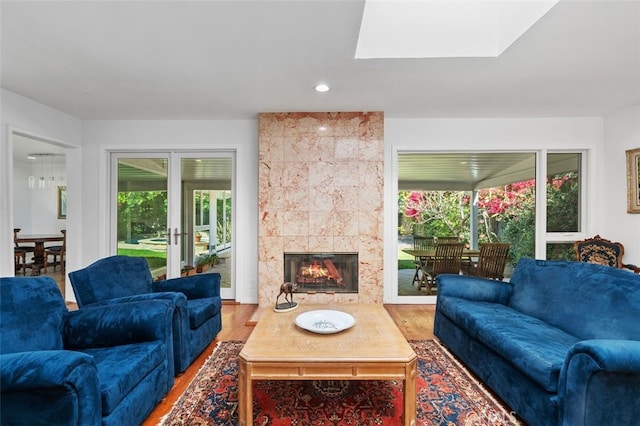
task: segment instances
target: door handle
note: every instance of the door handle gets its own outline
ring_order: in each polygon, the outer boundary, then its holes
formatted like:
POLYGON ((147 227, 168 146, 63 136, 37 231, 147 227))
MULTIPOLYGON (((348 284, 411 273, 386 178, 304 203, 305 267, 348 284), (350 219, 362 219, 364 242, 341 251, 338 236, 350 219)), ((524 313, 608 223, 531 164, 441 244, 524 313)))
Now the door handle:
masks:
MULTIPOLYGON (((179 237, 183 235, 187 235, 187 233, 186 232, 180 233, 178 229, 179 228, 175 228, 174 235, 174 244, 177 245, 178 245, 179 237)), ((170 228, 169 231, 170 233, 170 228)), ((170 237, 169 240, 170 242, 170 237)))

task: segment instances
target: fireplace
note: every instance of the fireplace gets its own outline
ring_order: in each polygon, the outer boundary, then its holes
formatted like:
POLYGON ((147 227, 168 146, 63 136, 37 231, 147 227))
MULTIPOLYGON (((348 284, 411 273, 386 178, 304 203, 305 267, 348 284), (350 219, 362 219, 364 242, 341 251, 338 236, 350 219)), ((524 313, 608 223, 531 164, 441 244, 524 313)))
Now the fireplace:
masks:
POLYGON ((284 253, 284 281, 297 283, 297 292, 312 293, 318 292, 335 293, 358 293, 358 253, 284 253))

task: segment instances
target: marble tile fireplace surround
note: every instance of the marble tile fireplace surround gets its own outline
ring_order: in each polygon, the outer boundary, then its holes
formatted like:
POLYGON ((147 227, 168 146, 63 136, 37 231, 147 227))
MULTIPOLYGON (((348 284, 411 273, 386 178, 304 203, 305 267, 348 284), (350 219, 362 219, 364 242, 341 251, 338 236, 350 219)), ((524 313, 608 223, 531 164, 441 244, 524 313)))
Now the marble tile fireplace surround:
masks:
POLYGON ((284 261, 285 253, 357 253, 357 289, 353 292, 328 292, 296 293, 295 300, 304 303, 382 303, 383 287, 383 182, 384 144, 383 133, 384 117, 382 112, 331 112, 327 113, 260 113, 259 118, 259 258, 258 302, 260 307, 273 306, 281 284, 285 281, 284 261))

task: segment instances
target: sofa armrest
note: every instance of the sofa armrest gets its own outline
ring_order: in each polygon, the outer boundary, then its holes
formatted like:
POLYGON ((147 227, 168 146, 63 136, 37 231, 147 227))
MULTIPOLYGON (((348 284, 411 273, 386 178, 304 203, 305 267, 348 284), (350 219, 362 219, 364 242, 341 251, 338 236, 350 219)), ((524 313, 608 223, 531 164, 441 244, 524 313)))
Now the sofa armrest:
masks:
POLYGON ((92 307, 114 305, 129 302, 134 302, 150 300, 165 300, 174 304, 178 309, 182 309, 186 314, 187 306, 187 298, 182 292, 168 291, 166 292, 161 292, 147 293, 120 297, 112 299, 108 299, 84 306, 85 307, 92 307))
POLYGON ((30 419, 42 421, 46 419, 73 419, 75 424, 90 425, 100 425, 102 414, 100 388, 96 366, 93 358, 85 353, 63 350, 50 350, 13 353, 0 355, 0 383, 2 394, 2 417, 10 423, 13 419, 25 424, 29 423, 30 419), (69 407, 65 401, 70 393, 77 402, 75 412, 59 413, 60 407, 69 407), (39 398, 38 395, 46 395, 46 398, 39 398))
POLYGON ((188 300, 192 300, 197 299, 220 296, 220 285, 221 277, 219 273, 209 273, 205 274, 201 274, 153 282, 154 291, 167 292, 180 292, 185 294, 188 300))
POLYGON ((488 279, 470 276, 450 274, 443 274, 436 277, 436 281, 438 296, 447 296, 461 298, 471 300, 498 303, 506 305, 510 299, 514 287, 510 283, 488 279))
POLYGON ((158 299, 135 301, 102 306, 92 306, 75 311, 69 312, 65 319, 64 328, 64 340, 65 348, 72 349, 84 349, 98 347, 105 347, 152 341, 162 341, 171 346, 172 332, 172 319, 175 304, 170 301, 158 299))
POLYGON ((640 401, 637 396, 640 392, 640 341, 595 339, 578 342, 570 348, 561 371, 558 389, 558 399, 561 410, 560 414, 563 424, 633 424, 640 416, 640 401))

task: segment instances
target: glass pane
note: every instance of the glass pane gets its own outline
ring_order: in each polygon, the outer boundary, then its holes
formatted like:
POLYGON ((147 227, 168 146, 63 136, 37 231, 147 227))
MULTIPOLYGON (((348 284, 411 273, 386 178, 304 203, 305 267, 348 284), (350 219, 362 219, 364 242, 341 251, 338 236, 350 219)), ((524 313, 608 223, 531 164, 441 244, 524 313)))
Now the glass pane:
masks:
POLYGON ((196 226, 198 226, 202 225, 202 191, 194 191, 194 209, 195 217, 194 222, 196 226))
POLYGON ((204 225, 209 225, 210 221, 210 191, 208 191, 201 194, 201 206, 200 206, 202 213, 202 217, 201 224, 204 225))
POLYGON ((166 237, 167 215, 167 170, 168 160, 164 158, 118 158, 117 224, 117 254, 123 255, 144 257, 148 263, 153 277, 158 278, 166 274, 167 245, 166 237))
POLYGON ((548 243, 546 247, 546 260, 568 260, 572 261, 576 260, 575 252, 573 247, 573 243, 548 243))
POLYGON ((469 247, 489 242, 507 242, 511 244, 507 272, 522 257, 535 257, 535 235, 536 153, 410 153, 399 155, 398 232, 398 295, 419 295, 416 283, 420 278, 416 259, 402 250, 413 248, 413 236, 456 236, 469 247))
POLYGON ((183 229, 187 230, 183 238, 183 265, 194 265, 200 273, 217 272, 221 273, 221 288, 231 288, 231 219, 231 171, 232 163, 231 158, 225 157, 198 158, 182 158, 181 163, 183 188, 192 188, 184 193, 183 200, 190 209, 183 208, 183 212, 192 212, 192 216, 185 213, 183 229), (217 258, 211 264, 207 259, 217 258), (211 204, 215 202, 215 210, 211 204))
POLYGON ((549 153, 547 159, 547 232, 579 232, 580 228, 580 172, 581 154, 577 153, 549 153))

